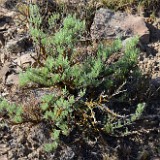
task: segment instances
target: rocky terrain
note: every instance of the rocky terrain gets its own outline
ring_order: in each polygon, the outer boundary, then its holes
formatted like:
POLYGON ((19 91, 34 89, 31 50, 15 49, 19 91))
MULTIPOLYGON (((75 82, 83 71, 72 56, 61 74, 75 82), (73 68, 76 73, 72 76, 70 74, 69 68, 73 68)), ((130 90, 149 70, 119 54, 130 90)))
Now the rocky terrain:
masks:
MULTIPOLYGON (((93 40, 100 39, 104 39, 103 43, 109 43, 120 36, 123 37, 123 46, 135 35, 139 36, 140 40, 138 45, 141 51, 138 62, 138 64, 144 76, 146 76, 149 80, 146 84, 147 90, 143 92, 138 91, 148 102, 143 118, 137 122, 141 128, 133 128, 133 132, 129 135, 125 137, 109 137, 102 134, 96 138, 94 137, 98 135, 93 135, 93 140, 92 139, 84 141, 82 137, 85 136, 82 131, 74 131, 68 139, 64 139, 62 145, 58 148, 56 152, 50 153, 43 152, 43 144, 50 141, 50 137, 49 124, 44 122, 38 123, 34 123, 30 122, 30 116, 34 116, 37 112, 32 107, 32 103, 36 103, 36 99, 32 98, 33 95, 40 96, 47 92, 52 92, 52 88, 48 89, 44 88, 38 89, 34 89, 30 88, 23 90, 19 87, 19 73, 25 70, 29 66, 34 66, 36 62, 35 61, 36 53, 25 27, 19 19, 19 13, 17 13, 15 5, 16 1, 10 1, 2 2, 0 0, 0 80, 0 96, 5 98, 12 102, 22 103, 25 104, 27 109, 26 122, 21 124, 15 124, 9 121, 5 116, 6 115, 0 113, 0 160, 40 160, 44 159, 49 160, 53 159, 68 160, 83 160, 112 160, 117 159, 130 160, 134 159, 143 160, 160 160, 160 104, 159 93, 160 87, 160 17, 157 16, 153 21, 150 21, 150 17, 146 17, 137 15, 129 15, 123 12, 102 8, 97 9, 93 18, 93 21, 90 27, 90 35, 93 40)), ((117 57, 113 57, 112 62, 117 57)))

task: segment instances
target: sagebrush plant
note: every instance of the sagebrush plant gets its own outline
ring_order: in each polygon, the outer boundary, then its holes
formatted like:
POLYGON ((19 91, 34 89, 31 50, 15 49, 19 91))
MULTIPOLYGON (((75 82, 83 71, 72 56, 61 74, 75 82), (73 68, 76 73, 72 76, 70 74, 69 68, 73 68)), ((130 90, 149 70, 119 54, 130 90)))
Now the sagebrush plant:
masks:
POLYGON ((2 111, 2 113, 6 111, 8 115, 11 120, 12 121, 16 123, 18 123, 22 122, 22 116, 23 110, 21 106, 19 105, 13 104, 15 103, 10 103, 6 100, 5 99, 1 99, 0 102, 0 114, 2 111))
MULTIPOLYGON (((49 28, 49 32, 43 31, 43 21, 39 12, 39 8, 35 5, 30 5, 29 10, 29 32, 32 38, 34 45, 39 48, 39 53, 37 61, 40 65, 34 68, 28 68, 25 72, 20 74, 20 78, 21 86, 24 86, 30 83, 38 84, 39 86, 52 87, 58 88, 58 92, 43 96, 42 98, 40 107, 42 111, 43 117, 45 119, 53 124, 53 134, 52 132, 53 143, 44 145, 46 150, 50 151, 56 148, 60 142, 60 135, 68 135, 75 125, 81 123, 90 128, 90 126, 99 130, 102 130, 109 134, 114 133, 114 129, 126 126, 120 122, 124 122, 126 120, 125 116, 120 116, 110 109, 108 107, 106 102, 109 96, 104 94, 112 92, 120 87, 136 69, 137 59, 139 51, 136 47, 138 41, 138 37, 134 38, 126 44, 124 55, 115 62, 111 64, 108 63, 108 59, 115 54, 121 51, 122 44, 120 39, 114 41, 110 46, 106 46, 100 43, 97 49, 92 53, 86 52, 82 57, 77 50, 77 47, 80 42, 80 39, 85 30, 85 21, 81 21, 74 15, 68 15, 62 20, 60 20, 61 16, 59 13, 55 13, 48 19, 49 28), (96 116, 96 110, 94 109, 102 110, 106 116, 100 118, 101 123, 96 116), (62 23, 58 29, 56 25, 57 21, 61 21, 62 23)), ((130 117, 130 123, 138 119, 144 109, 144 105, 140 105, 142 109, 137 108, 135 115, 130 117)), ((6 107, 9 112, 10 107, 3 105, 2 109, 6 107)), ((19 110, 16 115, 19 114, 19 110)))

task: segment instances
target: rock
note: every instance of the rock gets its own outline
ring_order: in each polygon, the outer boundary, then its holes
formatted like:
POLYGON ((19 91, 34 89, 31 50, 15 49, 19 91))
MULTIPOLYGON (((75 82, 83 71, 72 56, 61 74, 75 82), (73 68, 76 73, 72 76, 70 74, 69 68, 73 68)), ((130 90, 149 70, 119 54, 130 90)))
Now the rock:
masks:
POLYGON ((63 149, 60 153, 61 156, 60 157, 61 160, 70 160, 75 158, 75 154, 71 147, 67 146, 64 148, 63 149))
POLYGON ((25 68, 33 65, 35 61, 32 57, 36 58, 36 56, 37 54, 32 52, 28 52, 30 53, 27 53, 23 55, 22 55, 13 61, 15 65, 16 63, 17 65, 22 67, 25 68))
POLYGON ((16 7, 17 1, 15 0, 8 0, 4 2, 4 4, 5 8, 10 9, 14 9, 15 5, 16 7))
POLYGON ((160 77, 154 77, 151 81, 150 83, 157 88, 160 86, 160 77))
POLYGON ((14 85, 17 86, 19 85, 19 78, 18 74, 10 74, 12 75, 8 75, 6 79, 6 83, 4 83, 8 86, 14 85))
POLYGON ((27 38, 25 37, 21 37, 23 38, 19 38, 12 40, 14 39, 10 40, 6 45, 6 48, 8 52, 13 53, 19 53, 25 51, 26 47, 25 45, 27 40, 27 38))
POLYGON ((147 45, 145 49, 148 56, 155 56, 156 55, 156 51, 151 45, 151 48, 148 44, 148 47, 147 45))
POLYGON ((17 137, 17 142, 23 144, 26 142, 26 138, 24 133, 21 134, 23 135, 19 135, 18 139, 17 137))
POLYGON ((8 160, 6 153, 5 155, 0 156, 0 160, 8 160))
POLYGON ((94 20, 91 27, 91 35, 92 39, 114 39, 120 37, 123 39, 128 38, 126 37, 131 37, 135 35, 139 35, 142 43, 149 43, 150 34, 148 28, 147 28, 143 17, 128 15, 124 13, 120 12, 115 12, 108 9, 106 9, 102 8, 98 10, 95 15, 94 20))
POLYGON ((0 70, 0 82, 3 82, 3 85, 5 83, 6 75, 9 71, 10 73, 10 67, 9 69, 10 63, 8 62, 4 64, 4 65, 0 70))
POLYGON ((6 154, 9 150, 10 148, 5 145, 7 144, 0 144, 0 156, 2 154, 6 154))
POLYGON ((154 157, 150 160, 160 160, 160 157, 154 157))
POLYGON ((11 159, 15 157, 16 157, 16 152, 10 151, 8 153, 8 158, 11 159))
POLYGON ((0 48, 4 47, 5 43, 5 39, 2 33, 0 33, 0 48))

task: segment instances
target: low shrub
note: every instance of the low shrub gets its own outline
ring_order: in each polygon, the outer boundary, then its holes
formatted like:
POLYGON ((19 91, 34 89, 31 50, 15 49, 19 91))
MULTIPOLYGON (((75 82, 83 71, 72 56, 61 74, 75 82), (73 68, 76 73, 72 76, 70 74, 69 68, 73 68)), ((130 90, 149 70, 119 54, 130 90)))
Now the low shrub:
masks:
MULTIPOLYGON (((44 119, 50 122, 53 126, 53 130, 52 135, 53 143, 44 145, 47 151, 55 150, 60 142, 60 136, 62 135, 67 136, 74 128, 77 125, 81 127, 85 126, 89 130, 93 128, 99 131, 104 131, 108 134, 114 134, 114 130, 129 124, 138 119, 141 115, 145 105, 141 104, 138 105, 135 114, 129 117, 120 115, 108 107, 108 102, 114 94, 119 94, 122 87, 129 77, 130 78, 137 70, 137 59, 139 52, 136 46, 138 42, 138 37, 133 38, 133 40, 128 42, 125 47, 124 52, 120 58, 112 63, 107 62, 113 56, 121 53, 122 44, 120 39, 114 41, 110 46, 106 46, 101 43, 99 43, 95 49, 90 51, 87 50, 83 53, 77 49, 81 42, 81 38, 85 30, 85 21, 81 21, 74 15, 68 15, 62 19, 61 15, 58 13, 54 13, 48 20, 49 27, 48 32, 43 30, 43 21, 38 8, 36 5, 29 5, 29 32, 32 38, 34 44, 37 49, 37 66, 34 68, 28 68, 25 72, 20 74, 20 78, 21 86, 25 86, 30 83, 39 85, 39 87, 54 87, 58 89, 58 93, 49 94, 42 97, 40 107, 44 119), (103 112, 102 117, 98 117, 96 112, 103 112), (62 24, 57 28, 57 22, 62 22, 62 24)), ((3 102, 1 104, 1 110, 5 109, 13 116, 12 107, 3 102)), ((19 120, 19 107, 16 107, 14 116, 19 120)), ((95 48, 92 45, 91 43, 91 48, 95 48)))

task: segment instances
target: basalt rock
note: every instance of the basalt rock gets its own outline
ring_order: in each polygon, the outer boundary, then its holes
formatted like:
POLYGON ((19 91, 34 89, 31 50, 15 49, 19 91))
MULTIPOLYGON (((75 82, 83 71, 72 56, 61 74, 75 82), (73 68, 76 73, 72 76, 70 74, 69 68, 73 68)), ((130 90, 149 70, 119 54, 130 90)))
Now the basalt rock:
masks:
POLYGON ((146 44, 149 43, 150 35, 148 28, 147 28, 143 17, 136 16, 132 15, 128 15, 125 13, 119 12, 115 12, 108 9, 104 9, 102 8, 98 10, 95 15, 94 20, 91 27, 91 35, 92 39, 114 39, 120 37, 123 39, 137 35, 140 37, 141 42, 146 44))

